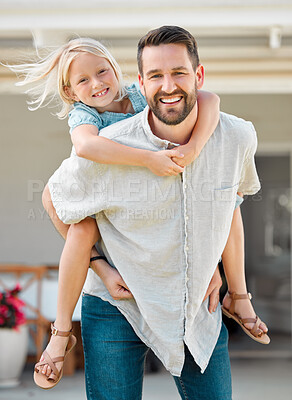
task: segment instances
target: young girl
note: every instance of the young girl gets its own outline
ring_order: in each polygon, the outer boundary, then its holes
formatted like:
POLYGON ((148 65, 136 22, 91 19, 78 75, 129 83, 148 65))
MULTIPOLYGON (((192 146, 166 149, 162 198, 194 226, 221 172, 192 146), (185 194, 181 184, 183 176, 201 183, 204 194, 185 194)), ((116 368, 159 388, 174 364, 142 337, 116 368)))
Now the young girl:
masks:
MULTIPOLYGON (((219 100, 217 96, 210 93, 198 91, 198 120, 188 143, 175 149, 154 152, 125 146, 98 135, 100 129, 142 111, 146 105, 146 101, 135 85, 125 86, 119 66, 105 47, 93 39, 79 38, 71 41, 35 64, 27 64, 11 67, 14 71, 23 73, 26 77, 20 84, 41 82, 39 86, 28 91, 36 97, 32 103, 36 109, 47 104, 58 94, 62 102, 61 111, 57 114, 61 119, 69 115, 69 123, 73 146, 71 157, 62 164, 59 170, 64 176, 74 174, 82 188, 83 169, 90 169, 94 162, 109 164, 121 164, 133 166, 147 167, 155 174, 165 176, 176 175, 183 172, 184 167, 196 159, 216 127, 219 117, 219 100)), ((37 385, 45 389, 53 388, 62 377, 64 356, 74 347, 76 340, 72 334, 71 323, 72 315, 82 289, 90 262, 93 269, 100 276, 113 299, 124 299, 131 298, 132 294, 116 269, 111 267, 102 256, 99 256, 94 245, 100 237, 95 218, 79 216, 80 222, 69 226, 63 223, 66 219, 58 201, 52 203, 50 194, 56 190, 53 175, 43 193, 43 203, 57 230, 66 240, 60 260, 57 311, 56 319, 52 329, 52 337, 39 362, 35 367, 34 378, 37 385)), ((261 343, 268 343, 267 328, 256 316, 247 294, 244 271, 243 236, 242 223, 239 206, 235 211, 230 234, 226 248, 222 256, 229 290, 223 301, 223 311, 236 320, 249 335, 261 343), (237 298, 246 301, 236 302, 237 298)), ((241 202, 239 197, 237 204, 241 202)))

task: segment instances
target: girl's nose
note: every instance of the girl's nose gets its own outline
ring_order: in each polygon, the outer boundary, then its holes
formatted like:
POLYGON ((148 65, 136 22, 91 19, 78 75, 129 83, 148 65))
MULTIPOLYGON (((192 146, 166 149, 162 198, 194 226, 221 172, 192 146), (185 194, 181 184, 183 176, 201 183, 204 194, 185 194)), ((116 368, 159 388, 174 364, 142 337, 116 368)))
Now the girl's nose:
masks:
POLYGON ((97 78, 94 78, 92 81, 92 87, 94 88, 98 88, 102 87, 103 83, 97 78))

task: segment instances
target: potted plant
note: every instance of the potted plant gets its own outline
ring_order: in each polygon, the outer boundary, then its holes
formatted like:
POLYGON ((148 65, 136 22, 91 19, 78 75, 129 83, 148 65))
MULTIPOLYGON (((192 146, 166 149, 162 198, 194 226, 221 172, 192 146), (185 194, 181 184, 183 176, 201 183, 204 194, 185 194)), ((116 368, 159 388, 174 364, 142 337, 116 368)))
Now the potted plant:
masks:
POLYGON ((18 295, 22 288, 18 285, 13 289, 0 292, 0 364, 0 387, 13 387, 19 385, 19 378, 25 363, 27 353, 28 339, 28 329, 27 329, 25 316, 23 311, 24 303, 18 296, 18 295))

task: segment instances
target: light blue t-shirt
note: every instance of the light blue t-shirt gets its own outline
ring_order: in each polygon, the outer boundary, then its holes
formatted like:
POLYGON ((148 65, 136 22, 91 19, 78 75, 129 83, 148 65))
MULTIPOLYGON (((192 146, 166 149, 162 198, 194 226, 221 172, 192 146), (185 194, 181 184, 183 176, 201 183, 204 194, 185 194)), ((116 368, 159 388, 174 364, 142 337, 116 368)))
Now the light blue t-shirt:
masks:
POLYGON ((112 124, 127 118, 131 117, 136 114, 144 110, 147 104, 145 98, 140 91, 137 85, 135 83, 126 88, 128 95, 128 97, 132 105, 134 110, 134 114, 130 113, 125 114, 107 111, 100 113, 94 108, 86 105, 82 102, 78 102, 74 103, 74 107, 69 114, 68 122, 70 129, 71 134, 73 129, 80 125, 87 124, 96 126, 100 130, 112 124))
POLYGON ((235 209, 242 204, 242 203, 244 199, 240 196, 237 194, 236 198, 235 209))

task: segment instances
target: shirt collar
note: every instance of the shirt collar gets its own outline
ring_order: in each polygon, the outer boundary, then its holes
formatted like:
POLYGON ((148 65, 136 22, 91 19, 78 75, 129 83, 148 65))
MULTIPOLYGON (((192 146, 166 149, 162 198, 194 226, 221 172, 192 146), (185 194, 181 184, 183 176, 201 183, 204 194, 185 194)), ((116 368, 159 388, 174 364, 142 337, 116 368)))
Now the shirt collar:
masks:
POLYGON ((157 147, 163 149, 168 149, 179 146, 179 144, 178 143, 174 143, 167 140, 164 140, 154 135, 150 127, 148 119, 149 114, 150 110, 148 104, 143 111, 142 114, 142 125, 145 133, 149 140, 157 147))

